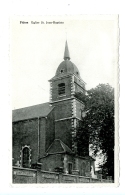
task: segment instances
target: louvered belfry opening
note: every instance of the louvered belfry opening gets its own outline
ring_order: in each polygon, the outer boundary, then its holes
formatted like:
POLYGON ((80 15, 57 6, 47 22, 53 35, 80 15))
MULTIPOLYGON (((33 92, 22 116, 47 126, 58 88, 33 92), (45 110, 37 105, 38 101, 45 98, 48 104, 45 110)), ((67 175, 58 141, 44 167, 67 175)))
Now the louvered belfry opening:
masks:
POLYGON ((58 94, 61 95, 65 94, 65 83, 62 83, 58 84, 58 94))

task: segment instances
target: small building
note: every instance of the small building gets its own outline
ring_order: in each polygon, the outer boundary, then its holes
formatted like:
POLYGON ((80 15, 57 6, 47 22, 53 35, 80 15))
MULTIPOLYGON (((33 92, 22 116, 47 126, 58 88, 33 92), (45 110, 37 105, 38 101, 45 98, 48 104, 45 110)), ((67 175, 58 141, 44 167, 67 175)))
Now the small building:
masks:
POLYGON ((70 57, 67 42, 66 42, 64 54, 64 59, 59 65, 56 72, 55 76, 49 80, 50 84, 50 102, 38 105, 23 108, 19 109, 13 110, 13 166, 33 169, 39 167, 39 164, 41 170, 53 172, 61 172, 67 174, 79 175, 84 176, 91 177, 95 173, 94 159, 89 156, 89 141, 87 138, 84 148, 84 153, 82 156, 78 156, 77 151, 77 144, 74 140, 75 135, 76 137, 77 126, 82 119, 83 114, 84 110, 84 103, 78 99, 74 94, 79 93, 85 94, 86 92, 85 85, 87 84, 81 79, 79 71, 75 64, 70 61, 70 57))

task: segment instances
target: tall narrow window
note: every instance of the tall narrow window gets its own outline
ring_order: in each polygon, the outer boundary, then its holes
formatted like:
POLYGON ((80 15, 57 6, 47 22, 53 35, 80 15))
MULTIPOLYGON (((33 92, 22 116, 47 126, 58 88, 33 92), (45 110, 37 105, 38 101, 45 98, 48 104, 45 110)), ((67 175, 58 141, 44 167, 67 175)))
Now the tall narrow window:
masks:
POLYGON ((62 83, 58 84, 58 94, 61 95, 65 94, 65 83, 62 83))
POLYGON ((71 174, 72 174, 72 163, 68 163, 68 173, 71 174))
POLYGON ((28 167, 26 168, 30 167, 30 149, 28 147, 24 147, 22 151, 22 165, 24 168, 28 167))

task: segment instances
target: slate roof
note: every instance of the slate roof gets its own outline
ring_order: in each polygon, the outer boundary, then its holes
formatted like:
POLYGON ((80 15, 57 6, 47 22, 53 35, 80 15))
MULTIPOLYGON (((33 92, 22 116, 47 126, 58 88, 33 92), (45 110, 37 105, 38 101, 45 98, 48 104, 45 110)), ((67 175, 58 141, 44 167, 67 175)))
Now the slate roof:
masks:
POLYGON ((12 113, 12 121, 14 122, 27 119, 38 117, 44 117, 48 115, 52 109, 52 108, 49 103, 48 101, 47 103, 45 103, 41 104, 28 107, 17 109, 13 110, 12 113))
POLYGON ((64 60, 65 60, 69 59, 70 61, 70 54, 69 53, 68 44, 66 40, 64 55, 64 60))
POLYGON ((74 63, 69 60, 64 60, 66 61, 62 61, 58 67, 56 73, 56 77, 57 75, 60 76, 63 74, 74 74, 78 76, 80 76, 79 70, 78 69, 74 63), (63 73, 61 73, 61 70, 63 70, 63 73))
POLYGON ((55 139, 54 141, 50 146, 46 152, 47 154, 62 153, 68 153, 73 154, 72 150, 59 139, 55 139))

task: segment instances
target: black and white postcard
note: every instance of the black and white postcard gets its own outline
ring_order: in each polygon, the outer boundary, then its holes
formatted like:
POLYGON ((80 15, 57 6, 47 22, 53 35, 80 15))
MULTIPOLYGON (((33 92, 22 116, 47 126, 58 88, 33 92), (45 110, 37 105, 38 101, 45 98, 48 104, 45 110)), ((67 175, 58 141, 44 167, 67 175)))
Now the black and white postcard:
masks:
POLYGON ((119 178, 118 141, 119 143, 118 128, 118 50, 119 40, 118 15, 66 15, 52 16, 12 16, 10 22, 10 54, 12 85, 12 180, 12 184, 36 184, 41 186, 46 184, 71 185, 87 185, 98 186, 102 185, 117 186, 119 178))

